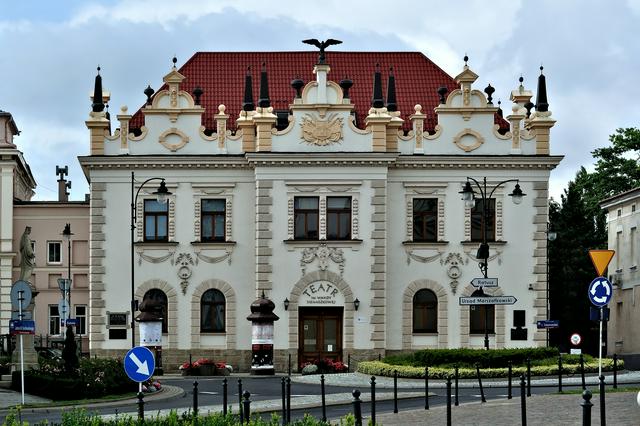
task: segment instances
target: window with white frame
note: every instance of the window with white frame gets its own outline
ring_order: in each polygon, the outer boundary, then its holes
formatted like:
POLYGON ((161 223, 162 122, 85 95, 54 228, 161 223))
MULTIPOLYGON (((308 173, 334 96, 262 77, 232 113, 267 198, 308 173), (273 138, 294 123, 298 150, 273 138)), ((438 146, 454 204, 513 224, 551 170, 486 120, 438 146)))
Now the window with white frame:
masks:
POLYGON ((326 197, 326 221, 327 225, 326 236, 327 240, 347 240, 351 239, 351 214, 352 206, 351 197, 347 196, 333 197, 326 197))
POLYGON ((60 317, 59 310, 57 305, 48 305, 48 325, 49 323, 48 331, 50 335, 60 335, 60 317))
POLYGON ((295 239, 306 240, 317 240, 319 237, 319 197, 309 197, 303 196, 294 198, 294 231, 295 239))
POLYGON ((483 209, 483 199, 475 199, 475 205, 471 210, 471 241, 479 242, 484 240, 483 232, 483 221, 484 223, 484 230, 486 234, 486 240, 491 242, 496 240, 496 200, 493 198, 486 200, 486 207, 483 209))
POLYGON ((225 241, 226 228, 225 224, 226 220, 226 199, 201 199, 201 231, 200 242, 225 241))
POLYGON ((412 205, 413 240, 416 242, 433 242, 438 240, 438 202, 437 198, 413 198, 412 205))
POLYGON ((86 335, 87 306, 86 305, 75 305, 75 317, 77 324, 75 330, 75 335, 86 335))
POLYGON ((168 241, 168 220, 169 212, 168 203, 161 203, 156 200, 146 199, 148 200, 144 200, 144 241, 153 241, 164 242, 168 241))
POLYGON ((61 241, 47 241, 47 262, 50 264, 61 264, 61 241))

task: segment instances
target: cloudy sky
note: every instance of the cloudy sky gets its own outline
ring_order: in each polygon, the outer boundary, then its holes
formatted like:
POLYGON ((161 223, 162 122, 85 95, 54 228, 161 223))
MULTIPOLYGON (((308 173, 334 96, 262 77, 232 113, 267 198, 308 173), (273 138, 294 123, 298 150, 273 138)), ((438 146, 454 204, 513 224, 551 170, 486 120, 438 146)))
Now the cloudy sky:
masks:
POLYGON ((552 154, 566 155, 560 166, 552 173, 551 192, 556 199, 581 165, 592 166, 591 150, 608 144, 608 136, 618 127, 640 126, 639 52, 640 0, 614 1, 420 1, 287 1, 123 0, 93 1, 89 0, 29 1, 0 0, 0 109, 11 112, 22 134, 15 140, 33 169, 38 184, 37 199, 56 199, 55 165, 69 165, 73 199, 82 199, 89 188, 75 157, 88 154, 88 131, 84 124, 90 108, 89 97, 97 64, 102 67, 105 87, 112 92, 111 111, 114 117, 122 104, 134 111, 145 99, 142 92, 148 84, 158 89, 175 53, 179 66, 197 51, 235 51, 302 50, 310 48, 299 41, 306 38, 335 38, 345 41, 340 50, 421 51, 453 76, 460 72, 464 53, 470 56, 469 66, 480 76, 478 83, 483 87, 490 82, 497 90, 493 98, 501 98, 505 104, 521 73, 527 87, 534 90, 540 64, 544 65, 547 78, 550 108, 558 124, 552 129, 552 154))

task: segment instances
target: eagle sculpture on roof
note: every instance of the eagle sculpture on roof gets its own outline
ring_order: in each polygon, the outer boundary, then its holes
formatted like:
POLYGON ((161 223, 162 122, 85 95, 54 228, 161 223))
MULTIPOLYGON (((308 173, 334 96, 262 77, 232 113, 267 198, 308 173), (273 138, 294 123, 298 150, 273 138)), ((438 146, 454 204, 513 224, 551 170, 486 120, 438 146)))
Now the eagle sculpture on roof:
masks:
POLYGON ((325 60, 326 58, 325 54, 325 50, 328 46, 341 44, 342 41, 334 39, 328 39, 324 41, 320 41, 316 39, 308 39, 302 41, 303 43, 316 46, 320 49, 318 61, 318 64, 325 64, 325 60))

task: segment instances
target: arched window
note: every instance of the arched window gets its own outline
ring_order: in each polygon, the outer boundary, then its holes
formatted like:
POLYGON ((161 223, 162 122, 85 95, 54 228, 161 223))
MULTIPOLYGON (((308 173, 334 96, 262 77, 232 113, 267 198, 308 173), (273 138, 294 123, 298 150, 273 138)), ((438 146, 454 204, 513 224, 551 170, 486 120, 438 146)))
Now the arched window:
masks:
POLYGON ((162 306, 162 333, 164 334, 168 333, 168 300, 166 294, 160 289, 155 288, 149 290, 144 294, 143 301, 149 299, 154 301, 158 305, 162 306))
POLYGON ((225 298, 221 291, 214 289, 209 289, 201 296, 201 332, 225 332, 225 298))
POLYGON ((437 333, 437 298, 434 292, 428 289, 422 289, 415 293, 413 300, 413 333, 437 333))

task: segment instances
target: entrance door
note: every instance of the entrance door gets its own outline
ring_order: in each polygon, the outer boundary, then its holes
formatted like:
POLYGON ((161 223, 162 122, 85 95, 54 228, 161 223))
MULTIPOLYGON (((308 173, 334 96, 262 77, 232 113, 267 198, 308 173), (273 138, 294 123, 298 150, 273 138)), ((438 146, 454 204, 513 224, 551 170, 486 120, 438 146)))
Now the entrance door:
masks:
POLYGON ((336 361, 342 361, 342 328, 343 308, 331 308, 301 307, 299 310, 299 360, 300 364, 326 358, 336 361))

